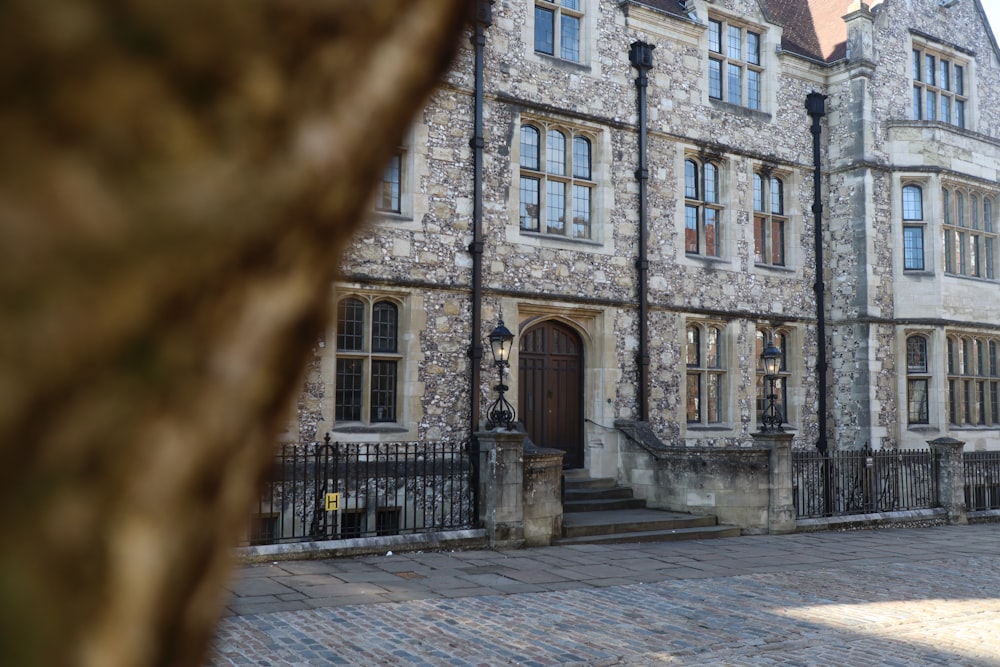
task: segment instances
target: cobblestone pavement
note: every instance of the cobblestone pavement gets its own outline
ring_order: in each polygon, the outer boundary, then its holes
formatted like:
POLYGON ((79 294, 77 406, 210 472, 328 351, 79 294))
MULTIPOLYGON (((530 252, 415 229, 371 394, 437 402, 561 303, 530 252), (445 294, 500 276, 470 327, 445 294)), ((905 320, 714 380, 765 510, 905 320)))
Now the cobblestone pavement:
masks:
POLYGON ((228 615, 218 627, 211 665, 297 666, 302 665, 719 665, 1000 666, 1000 524, 741 537, 694 542, 539 548, 505 552, 473 551, 405 554, 337 560, 287 562, 241 568, 231 582, 228 615))

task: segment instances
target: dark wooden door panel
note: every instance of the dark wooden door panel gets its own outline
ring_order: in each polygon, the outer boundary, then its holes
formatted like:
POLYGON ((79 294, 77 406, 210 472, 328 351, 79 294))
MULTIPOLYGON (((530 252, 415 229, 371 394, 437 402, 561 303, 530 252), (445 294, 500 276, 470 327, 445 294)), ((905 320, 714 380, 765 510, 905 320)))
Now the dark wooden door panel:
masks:
POLYGON ((540 432, 545 420, 544 397, 544 359, 536 358, 526 358, 522 355, 519 366, 519 406, 524 424, 529 436, 540 432))
POLYGON ((519 374, 519 405, 526 430, 533 441, 539 446, 560 449, 567 453, 563 463, 568 467, 579 467, 583 465, 583 385, 582 381, 583 367, 582 347, 579 337, 569 328, 555 322, 543 322, 521 335, 519 374))

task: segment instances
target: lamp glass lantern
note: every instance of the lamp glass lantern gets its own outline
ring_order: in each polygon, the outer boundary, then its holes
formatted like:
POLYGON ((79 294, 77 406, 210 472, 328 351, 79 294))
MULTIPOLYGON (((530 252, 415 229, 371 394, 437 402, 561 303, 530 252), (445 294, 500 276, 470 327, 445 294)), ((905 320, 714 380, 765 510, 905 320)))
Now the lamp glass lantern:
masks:
POLYGON ((780 369, 781 354, 781 350, 776 346, 772 339, 766 346, 761 355, 762 364, 767 377, 776 377, 780 369))
POLYGON ((509 364, 510 353, 514 337, 513 333, 505 326, 501 315, 496 326, 487 337, 491 352, 498 374, 498 383, 494 388, 497 392, 497 398, 489 407, 487 415, 487 428, 494 429, 504 428, 509 430, 515 418, 515 412, 513 407, 504 395, 509 388, 504 382, 504 373, 509 364))
POLYGON ((514 336, 504 324, 502 318, 500 318, 497 326, 490 332, 488 339, 493 359, 495 364, 509 364, 510 350, 514 336))
POLYGON ((775 386, 781 366, 782 351, 774 343, 772 338, 768 343, 761 355, 761 363, 764 370, 767 393, 765 407, 761 415, 761 432, 767 433, 780 432, 784 430, 782 426, 784 419, 777 405, 776 400, 775 386))

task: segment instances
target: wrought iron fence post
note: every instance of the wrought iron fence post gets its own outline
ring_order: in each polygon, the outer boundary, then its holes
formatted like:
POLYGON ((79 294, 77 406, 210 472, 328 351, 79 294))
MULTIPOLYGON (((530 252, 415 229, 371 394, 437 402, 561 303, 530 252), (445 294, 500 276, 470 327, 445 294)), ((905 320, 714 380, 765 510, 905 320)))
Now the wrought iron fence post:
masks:
POLYGON ((875 482, 879 474, 877 457, 867 441, 861 451, 863 458, 859 471, 862 481, 862 509, 867 513, 879 511, 875 490, 875 482))
POLYGON ((821 451, 822 461, 821 465, 823 481, 823 516, 829 517, 833 515, 833 468, 831 458, 831 454, 829 450, 821 451))
MULTIPOLYGON (((335 441, 332 445, 332 462, 329 467, 331 479, 333 483, 333 492, 341 492, 341 510, 346 505, 347 495, 342 488, 340 477, 341 464, 341 444, 335 441)), ((336 539, 341 539, 342 526, 340 521, 334 516, 334 524, 331 531, 336 539)), ((329 434, 327 434, 325 441, 329 445, 329 434)))
POLYGON ((479 450, 480 444, 477 436, 474 433, 471 438, 467 443, 466 453, 470 468, 471 501, 472 521, 476 527, 482 527, 483 523, 480 516, 480 457, 479 450))
POLYGON ((310 527, 310 538, 316 540, 327 536, 327 517, 325 509, 325 499, 327 479, 326 466, 321 465, 321 451, 325 454, 331 449, 331 437, 328 432, 325 436, 323 446, 317 442, 314 446, 313 458, 314 494, 313 515, 310 527))

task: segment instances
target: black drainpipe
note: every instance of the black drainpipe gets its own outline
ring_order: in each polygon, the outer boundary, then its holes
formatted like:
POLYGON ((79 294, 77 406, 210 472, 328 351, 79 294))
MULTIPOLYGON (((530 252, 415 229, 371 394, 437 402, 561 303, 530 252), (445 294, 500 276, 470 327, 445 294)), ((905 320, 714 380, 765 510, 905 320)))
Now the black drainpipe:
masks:
POLYGON ((470 143, 474 156, 473 177, 473 239, 469 247, 472 259, 472 294, 471 343, 469 351, 471 366, 470 409, 470 428, 473 439, 480 428, 480 400, 481 362, 483 355, 481 328, 483 291, 482 286, 483 226, 483 152, 484 148, 483 125, 484 52, 486 41, 485 31, 492 23, 492 0, 478 0, 475 25, 471 40, 474 46, 475 60, 474 105, 474 133, 470 143))
POLYGON ((638 166, 635 176, 639 184, 639 220, 638 257, 636 264, 638 275, 639 321, 639 347, 637 355, 638 377, 638 394, 639 420, 647 423, 649 416, 648 394, 649 378, 648 328, 648 304, 647 281, 648 277, 647 240, 648 215, 647 210, 648 185, 647 150, 647 102, 648 70, 653 66, 652 57, 654 46, 637 40, 631 44, 629 58, 632 65, 638 69, 639 74, 635 81, 637 90, 639 151, 638 166))
POLYGON ((817 92, 812 92, 807 95, 806 104, 807 113, 812 119, 811 131, 813 139, 814 185, 814 200, 812 208, 814 216, 814 231, 816 278, 814 285, 817 317, 817 359, 819 436, 816 445, 817 451, 826 454, 828 448, 827 437, 827 359, 825 333, 825 328, 823 244, 821 184, 821 154, 820 149, 821 119, 825 114, 825 101, 827 97, 817 92))
POLYGON ((483 350, 481 331, 482 309, 482 259, 484 246, 483 239, 483 154, 484 148, 483 125, 484 51, 486 42, 485 31, 492 23, 492 0, 478 0, 473 34, 471 40, 474 48, 475 66, 474 99, 474 131, 470 143, 474 156, 473 175, 473 239, 469 246, 472 262, 471 344, 468 353, 471 368, 470 385, 470 432, 469 451, 472 476, 473 517, 479 522, 480 501, 479 496, 480 477, 479 462, 479 444, 476 435, 480 428, 480 399, 481 365, 483 350))

